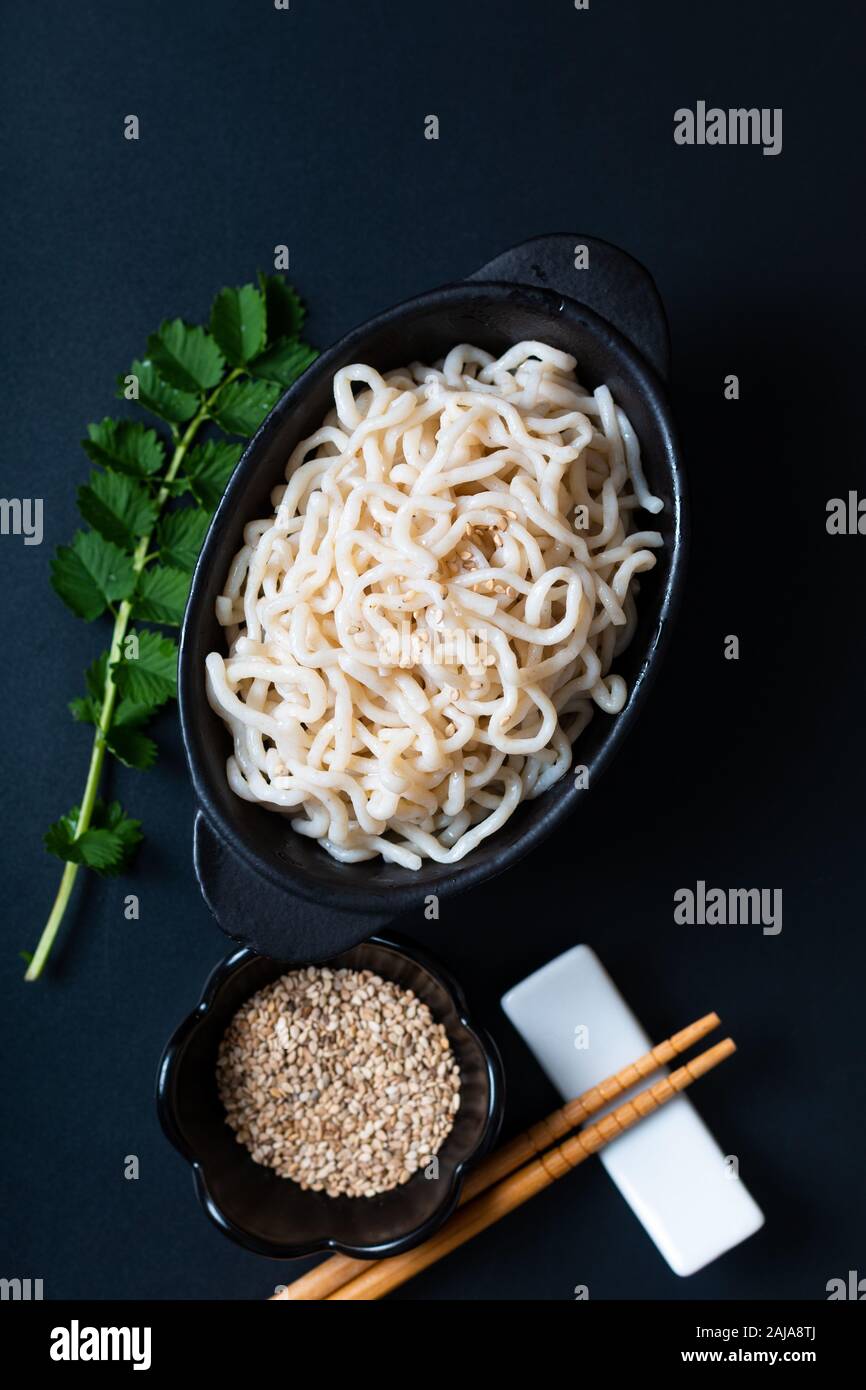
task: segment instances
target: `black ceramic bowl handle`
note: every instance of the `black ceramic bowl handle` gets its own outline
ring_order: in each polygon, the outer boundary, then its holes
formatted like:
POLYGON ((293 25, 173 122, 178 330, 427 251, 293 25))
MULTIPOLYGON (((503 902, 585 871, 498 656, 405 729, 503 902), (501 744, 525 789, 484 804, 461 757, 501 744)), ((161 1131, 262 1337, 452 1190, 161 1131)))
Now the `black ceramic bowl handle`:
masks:
POLYGON ((626 252, 598 238, 576 234, 552 234, 531 239, 499 255, 467 278, 474 281, 496 281, 529 285, 559 293, 592 309, 616 327, 640 352, 665 381, 669 376, 670 344, 667 320, 659 293, 649 272, 626 252))
POLYGON ((344 913, 292 894, 274 885, 247 865, 222 839, 199 810, 195 816, 193 853, 195 871, 203 897, 224 932, 240 943, 251 947, 261 954, 282 960, 291 965, 318 959, 324 954, 336 954, 357 944, 359 937, 358 922, 361 915, 370 935, 393 919, 394 913, 364 913, 363 903, 359 901, 357 913, 344 913))

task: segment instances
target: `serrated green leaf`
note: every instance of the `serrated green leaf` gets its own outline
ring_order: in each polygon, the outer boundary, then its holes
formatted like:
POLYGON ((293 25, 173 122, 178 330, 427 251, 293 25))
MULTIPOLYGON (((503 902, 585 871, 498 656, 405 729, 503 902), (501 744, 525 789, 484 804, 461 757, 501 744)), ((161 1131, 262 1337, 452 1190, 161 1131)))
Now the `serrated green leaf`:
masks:
MULTIPOLYGON (((109 654, 106 650, 86 669, 85 678, 88 691, 87 696, 75 698, 68 705, 76 721, 98 726, 102 713, 109 654)), ((115 705, 111 723, 111 730, 128 729, 140 729, 154 714, 157 706, 149 701, 141 701, 123 697, 115 705)))
POLYGON ((145 629, 138 629, 127 637, 127 646, 131 635, 137 639, 138 655, 124 654, 112 667, 115 683, 122 696, 132 701, 141 702, 155 708, 176 695, 176 677, 178 649, 174 640, 145 629))
POLYGON ((108 651, 103 651, 85 671, 85 681, 89 695, 95 700, 101 701, 104 695, 109 656, 108 651))
POLYGON ((317 350, 294 339, 285 339, 278 342, 257 357, 250 365, 249 370, 253 375, 288 387, 308 368, 318 355, 317 350))
MULTIPOLYGON (((200 404, 198 396, 176 389, 162 379, 151 360, 133 361, 129 374, 136 377, 138 384, 138 396, 129 399, 136 399, 140 405, 167 422, 177 424, 185 422, 192 418, 200 404)), ((121 375, 118 379, 117 396, 126 400, 126 375, 121 375)))
POLYGON ((101 615, 109 604, 131 596, 135 581, 131 560, 117 547, 94 531, 80 532, 75 534, 71 545, 58 547, 52 562, 51 582, 56 592, 77 616, 89 622, 101 615))
POLYGON ((48 829, 44 837, 44 843, 49 852, 57 854, 62 858, 69 858, 68 854, 61 852, 61 848, 67 848, 73 841, 78 818, 80 811, 80 806, 74 806, 69 813, 58 818, 48 829))
POLYGON ((78 697, 69 702, 68 707, 76 722, 81 722, 96 725, 99 721, 101 705, 91 697, 78 697))
POLYGON ((119 802, 115 801, 107 804, 98 799, 91 822, 111 830, 120 836, 126 846, 131 846, 140 842, 142 836, 138 833, 139 821, 128 818, 119 802))
POLYGON ((262 294, 252 285, 248 284, 237 288, 225 288, 217 295, 211 311, 210 330, 217 344, 230 364, 235 367, 243 367, 262 350, 265 344, 265 304, 262 294))
POLYGON ((133 608, 136 616, 147 621, 179 626, 182 620, 190 583, 189 572, 160 564, 144 570, 140 576, 133 604, 133 608))
POLYGON ((185 507, 166 514, 160 523, 157 533, 156 543, 161 561, 190 572, 194 568, 209 525, 209 516, 196 507, 185 507))
POLYGON ((154 714, 158 707, 152 703, 123 697, 116 707, 112 721, 112 728, 140 727, 148 721, 154 714))
POLYGON ((180 318, 163 322, 157 334, 150 335, 147 344, 147 355, 165 382, 184 392, 203 392, 216 387, 225 370, 225 359, 213 339, 203 328, 186 325, 180 318))
POLYGON ((105 538, 130 552, 134 550, 141 537, 149 533, 156 521, 157 509, 144 487, 132 478, 114 472, 96 472, 91 475, 89 484, 78 489, 77 500, 82 516, 105 538))
POLYGON ((236 380, 228 383, 217 397, 212 411, 213 417, 220 428, 231 434, 250 435, 256 431, 282 393, 280 387, 270 382, 261 380, 236 380))
POLYGON ((135 727, 112 726, 105 738, 106 746, 115 758, 126 766, 138 770, 146 770, 156 761, 157 749, 155 742, 135 727))
POLYGON ((165 449, 155 430, 146 427, 139 422, 121 421, 105 418, 100 423, 88 425, 89 438, 81 441, 84 449, 94 463, 112 471, 140 478, 150 477, 159 472, 165 463, 165 449))
POLYGON ((126 817, 119 803, 115 802, 108 806, 99 800, 95 803, 89 828, 76 838, 75 832, 81 808, 76 806, 52 825, 46 833, 44 843, 47 850, 65 861, 84 865, 104 875, 110 876, 119 872, 125 865, 134 847, 141 841, 140 822, 126 817))
POLYGON ((278 339, 299 337, 306 315, 306 310, 295 289, 279 275, 266 276, 260 272, 258 277, 260 289, 265 298, 267 326, 267 343, 273 345, 278 339))
MULTIPOLYGON (((104 739, 106 747, 120 762, 129 767, 144 770, 153 764, 156 758, 156 743, 141 732, 140 723, 144 723, 145 711, 149 711, 152 707, 122 700, 119 712, 127 708, 127 713, 132 709, 142 712, 142 716, 127 724, 120 718, 116 716, 104 739)), ((77 721, 98 726, 102 707, 88 697, 71 701, 69 707, 77 721)))
POLYGON ((179 473, 174 479, 164 485, 168 495, 173 498, 179 498, 191 492, 190 480, 183 473, 179 473))
POLYGON ((98 724, 105 692, 105 685, 109 653, 105 651, 85 670, 85 681, 88 693, 86 697, 80 697, 71 701, 68 706, 77 722, 86 722, 94 725, 98 724))
POLYGON ((243 446, 222 440, 209 440, 190 451, 186 461, 185 481, 198 502, 210 512, 216 508, 243 451, 243 446))

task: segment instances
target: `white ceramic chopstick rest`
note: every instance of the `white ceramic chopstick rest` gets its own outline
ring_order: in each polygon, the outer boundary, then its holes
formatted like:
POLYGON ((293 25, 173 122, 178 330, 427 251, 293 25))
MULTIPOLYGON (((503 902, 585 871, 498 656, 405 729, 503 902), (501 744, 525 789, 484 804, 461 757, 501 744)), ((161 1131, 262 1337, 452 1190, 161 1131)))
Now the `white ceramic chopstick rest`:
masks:
MULTIPOLYGON (((758 1230, 765 1218, 740 1178, 731 1176, 731 1167, 688 1097, 682 1095, 602 1150, 601 1162, 674 1271, 681 1276, 693 1274, 758 1230)), ((547 964, 503 995, 502 1008, 565 1101, 573 1098, 647 1051, 652 1044, 592 949, 580 944, 547 964)))

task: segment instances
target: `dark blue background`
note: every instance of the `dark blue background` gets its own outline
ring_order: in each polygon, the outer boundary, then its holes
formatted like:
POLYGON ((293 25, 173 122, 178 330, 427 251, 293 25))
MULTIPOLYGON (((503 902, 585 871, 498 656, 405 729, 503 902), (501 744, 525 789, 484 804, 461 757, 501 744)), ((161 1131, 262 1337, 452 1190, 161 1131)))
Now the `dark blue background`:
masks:
POLYGON ((553 1095, 497 1008, 501 991, 577 940, 592 942, 655 1038, 714 1006, 741 1045, 737 1059, 703 1085, 697 1102, 768 1216, 763 1232, 690 1281, 674 1277, 598 1165, 589 1165, 396 1294, 402 1299, 569 1299, 580 1282, 593 1297, 823 1297, 827 1279, 866 1267, 863 1132, 862 572, 866 538, 826 536, 825 501, 863 483, 863 310, 860 24, 855 3, 597 0, 582 14, 568 0, 294 1, 286 14, 265 1, 7 4, 3 6, 2 494, 45 497, 46 535, 41 548, 4 536, 2 694, 6 820, 3 849, 4 1199, 1 1275, 44 1278, 46 1297, 264 1297, 289 1271, 233 1248, 200 1214, 185 1166, 159 1133, 151 1094, 160 1047, 227 946, 198 895, 189 859, 192 805, 173 712, 162 717, 156 770, 113 773, 113 789, 144 822, 148 841, 127 881, 83 884, 69 930, 42 983, 24 985, 17 950, 35 945, 60 872, 40 848, 43 829, 81 795, 89 744, 65 712, 106 632, 75 623, 48 587, 49 552, 76 528, 75 491, 88 469, 77 443, 88 421, 113 411, 113 382, 166 314, 202 319, 217 288, 250 279, 287 242, 293 278, 310 304, 310 338, 322 347, 383 306, 468 272, 514 242, 549 230, 585 231, 623 245, 652 269, 669 309, 675 354, 674 393, 689 460, 695 528, 688 596, 672 653, 638 730, 581 817, 506 878, 444 905, 441 922, 399 921, 449 963, 504 1049, 509 1081, 508 1133, 551 1109, 553 1095), (784 108, 784 153, 769 159, 753 148, 678 148, 672 139, 674 109, 707 103, 784 108), (786 919, 780 938, 753 928, 675 926, 672 893, 701 879, 723 886, 782 887, 786 919), (123 919, 126 891, 141 895, 141 921, 123 919), (740 375, 741 401, 723 401, 723 377, 740 375), (726 634, 740 635, 740 662, 722 659, 726 634), (127 113, 141 118, 139 143, 122 138, 127 113), (140 1181, 123 1180, 126 1154, 141 1157, 140 1181), (428 113, 442 122, 439 142, 422 138, 428 113))

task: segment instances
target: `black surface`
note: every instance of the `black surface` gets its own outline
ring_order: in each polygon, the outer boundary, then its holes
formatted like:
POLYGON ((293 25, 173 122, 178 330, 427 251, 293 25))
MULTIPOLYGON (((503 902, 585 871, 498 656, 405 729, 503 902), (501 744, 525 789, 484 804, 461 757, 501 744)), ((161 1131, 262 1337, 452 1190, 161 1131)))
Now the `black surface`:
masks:
POLYGON ((439 288, 379 313, 328 350, 278 402, 240 459, 208 532, 193 577, 181 633, 178 678, 180 722, 192 782, 210 834, 197 822, 194 865, 205 898, 226 933, 260 952, 287 960, 320 960, 364 938, 384 920, 425 908, 430 893, 442 898, 469 890, 516 863, 572 814, 587 794, 566 777, 540 797, 523 804, 501 829, 455 865, 427 861, 414 871, 377 859, 355 864, 337 864, 307 837, 287 835, 283 818, 233 794, 225 775, 232 740, 208 700, 205 675, 206 656, 225 642, 214 612, 223 581, 241 547, 246 525, 269 509, 272 489, 284 479, 286 461, 332 409, 334 374, 360 360, 383 372, 413 361, 438 362, 455 343, 470 341, 499 357, 516 341, 542 341, 579 357, 587 388, 606 383, 642 441, 642 462, 649 490, 665 503, 652 522, 664 540, 658 561, 644 581, 634 636, 617 664, 630 694, 617 719, 592 720, 581 740, 581 761, 593 789, 638 720, 669 645, 683 591, 689 530, 682 461, 666 387, 630 339, 647 340, 654 357, 666 358, 667 324, 650 276, 630 256, 591 239, 582 243, 603 265, 585 274, 574 269, 574 233, 533 239, 504 257, 511 280, 491 282, 473 280, 439 288), (576 299, 585 292, 593 308, 576 299), (617 328, 600 313, 616 316, 617 328))
POLYGON ((584 1283, 593 1297, 823 1297, 827 1279, 866 1270, 863 1168, 863 639, 859 613, 866 538, 826 535, 825 502, 863 483, 860 7, 739 1, 721 7, 598 0, 583 14, 560 2, 414 5, 295 0, 287 14, 264 3, 4 5, 2 9, 3 160, 3 495, 46 498, 44 545, 3 537, 5 804, 3 851, 4 1190, 2 1275, 44 1278, 46 1297, 262 1297, 288 1270, 235 1248, 206 1222, 190 1189, 189 1171, 160 1134, 152 1102, 154 1070, 165 1039, 193 1002, 225 943, 197 894, 190 859, 192 804, 173 715, 161 719, 159 768, 116 776, 113 787, 143 820, 149 838, 134 875, 116 884, 87 883, 48 979, 24 986, 16 950, 34 946, 59 874, 40 848, 42 829, 79 797, 89 746, 65 710, 105 632, 75 623, 47 586, 50 550, 76 527, 74 492, 88 470, 77 444, 87 422, 113 411, 113 381, 166 314, 202 318, 217 287, 251 278, 282 241, 291 247, 292 275, 311 305, 310 336, 323 347, 380 307, 469 271, 508 245, 548 229, 580 226, 629 249, 653 271, 672 321, 674 399, 688 457, 695 530, 688 591, 674 646, 637 731, 581 815, 508 875, 450 903, 437 923, 415 913, 398 924, 446 961, 501 1044, 510 1087, 506 1135, 550 1109, 554 1096, 497 1010, 502 990, 578 939, 591 942, 655 1038, 714 1006, 741 1047, 738 1057, 701 1085, 698 1105, 768 1216, 764 1231, 689 1281, 673 1276, 598 1164, 589 1164, 394 1296, 401 1299, 568 1299, 584 1283), (697 102, 784 108, 784 152, 674 145, 673 110, 697 102), (701 879, 723 887, 783 888, 784 931, 674 924, 672 893, 701 879), (124 920, 123 894, 140 894, 141 921, 124 920), (141 116, 141 141, 121 138, 125 114, 141 116), (723 400, 726 374, 740 375, 741 400, 723 400), (723 660, 725 635, 741 637, 740 661, 723 660), (427 113, 441 117, 439 142, 422 138, 427 113), (127 1154, 140 1156, 140 1180, 123 1179, 127 1154))

